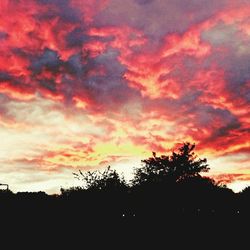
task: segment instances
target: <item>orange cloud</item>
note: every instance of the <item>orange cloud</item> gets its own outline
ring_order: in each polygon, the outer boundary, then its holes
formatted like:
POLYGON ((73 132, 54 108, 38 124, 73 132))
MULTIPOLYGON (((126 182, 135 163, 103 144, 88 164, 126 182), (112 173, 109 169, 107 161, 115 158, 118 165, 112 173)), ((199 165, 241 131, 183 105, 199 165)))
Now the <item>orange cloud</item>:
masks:
POLYGON ((229 184, 236 181, 249 181, 250 179, 250 174, 240 174, 234 173, 236 174, 222 174, 215 176, 211 176, 214 178, 220 183, 225 184, 229 184))

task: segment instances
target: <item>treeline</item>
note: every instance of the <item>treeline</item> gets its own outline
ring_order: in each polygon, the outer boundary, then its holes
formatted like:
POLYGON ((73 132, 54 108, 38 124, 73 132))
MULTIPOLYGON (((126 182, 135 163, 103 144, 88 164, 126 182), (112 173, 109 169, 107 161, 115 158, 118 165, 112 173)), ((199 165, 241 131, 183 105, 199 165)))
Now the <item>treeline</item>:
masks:
POLYGON ((83 221, 96 219, 121 220, 170 220, 174 218, 184 218, 221 217, 225 216, 242 217, 249 216, 250 210, 250 187, 239 193, 234 193, 232 190, 208 177, 202 177, 202 172, 208 172, 209 168, 206 159, 199 159, 194 152, 195 146, 189 143, 184 143, 177 151, 168 156, 166 155, 158 156, 154 152, 151 158, 142 161, 143 167, 135 169, 134 177, 128 184, 123 177, 109 167, 104 171, 82 172, 74 173, 75 178, 81 180, 83 185, 78 187, 74 187, 67 189, 61 189, 61 195, 48 195, 43 192, 32 193, 32 192, 17 193, 15 194, 8 190, 0 192, 0 211, 2 215, 4 214, 14 216, 18 218, 33 217, 35 220, 43 218, 43 215, 50 216, 53 220, 61 218, 66 219, 83 221))

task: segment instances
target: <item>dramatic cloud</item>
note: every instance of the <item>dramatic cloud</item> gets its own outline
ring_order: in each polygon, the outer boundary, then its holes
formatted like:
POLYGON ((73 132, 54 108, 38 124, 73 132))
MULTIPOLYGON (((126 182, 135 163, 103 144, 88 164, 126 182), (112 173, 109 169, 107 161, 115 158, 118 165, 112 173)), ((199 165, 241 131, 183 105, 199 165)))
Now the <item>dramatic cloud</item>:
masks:
POLYGON ((78 169, 94 169, 111 165, 128 175, 139 160, 149 156, 151 151, 165 153, 181 141, 195 142, 199 154, 208 158, 211 163, 211 175, 223 179, 238 191, 237 185, 242 181, 247 181, 250 167, 250 118, 250 0, 213 0, 209 1, 201 0, 88 0, 1 0, 0 5, 0 133, 3 142, 0 147, 1 174, 0 179, 11 184, 14 190, 22 189, 37 190, 41 187, 50 192, 58 192, 60 186, 73 184, 71 172, 78 169))
POLYGON ((146 35, 153 39, 161 37, 169 33, 182 33, 192 26, 209 18, 210 18, 225 6, 227 1, 218 1, 214 0, 210 1, 200 0, 171 0, 167 1, 159 0, 127 0, 126 2, 121 0, 110 0, 108 6, 95 17, 95 24, 98 25, 120 26, 127 25, 136 29, 143 30, 146 35))

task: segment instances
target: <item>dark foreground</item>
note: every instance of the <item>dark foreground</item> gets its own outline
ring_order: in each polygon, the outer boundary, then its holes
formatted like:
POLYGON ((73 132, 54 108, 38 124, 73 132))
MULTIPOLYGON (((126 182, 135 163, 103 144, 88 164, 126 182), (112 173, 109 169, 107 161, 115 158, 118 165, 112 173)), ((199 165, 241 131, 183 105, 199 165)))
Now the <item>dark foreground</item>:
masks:
POLYGON ((70 249, 81 248, 81 249, 110 248, 118 249, 129 248, 169 249, 196 248, 202 249, 213 248, 225 248, 227 244, 233 244, 237 243, 237 249, 244 249, 239 246, 249 238, 249 211, 247 208, 245 211, 233 210, 226 204, 221 211, 200 209, 180 210, 171 208, 160 209, 150 205, 150 209, 142 208, 119 210, 119 206, 113 208, 104 203, 102 204, 95 202, 91 205, 79 202, 72 203, 72 201, 60 199, 48 196, 44 196, 44 200, 31 200, 23 198, 19 200, 10 200, 1 204, 0 216, 2 235, 1 239, 3 243, 6 239, 8 246, 18 244, 21 248, 30 246, 34 249, 41 247, 45 249, 66 247, 70 249))

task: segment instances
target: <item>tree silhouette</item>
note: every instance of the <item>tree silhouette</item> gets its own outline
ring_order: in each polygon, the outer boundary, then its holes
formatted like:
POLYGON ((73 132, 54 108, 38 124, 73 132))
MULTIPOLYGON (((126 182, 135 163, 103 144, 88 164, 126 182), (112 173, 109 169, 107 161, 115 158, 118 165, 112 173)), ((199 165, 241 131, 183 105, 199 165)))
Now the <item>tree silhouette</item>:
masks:
POLYGON ((249 186, 245 188, 239 193, 238 202, 238 208, 241 214, 248 215, 246 216, 250 217, 250 211, 249 213, 250 209, 250 186, 249 186))
MULTIPOLYGON (((61 189, 61 195, 69 211, 72 210, 76 211, 76 206, 79 212, 80 211, 86 214, 92 215, 100 220, 113 218, 117 218, 121 217, 126 206, 127 194, 128 187, 123 177, 118 174, 116 170, 112 170, 109 166, 103 171, 93 171, 83 172, 79 169, 79 173, 73 173, 74 177, 81 181, 82 181, 83 185, 79 187, 75 187, 68 189, 61 189)), ((85 217, 85 221, 86 220, 90 219, 85 217)))
POLYGON ((136 169, 134 178, 132 181, 133 185, 139 185, 146 182, 157 183, 165 182, 166 181, 170 182, 175 183, 179 182, 191 177, 199 177, 201 172, 206 172, 209 170, 206 158, 200 160, 194 152, 195 144, 191 144, 188 142, 179 147, 178 152, 174 152, 169 156, 165 155, 157 156, 155 152, 153 152, 153 157, 141 161, 144 163, 144 167, 136 169))
POLYGON ((55 225, 60 222, 63 217, 63 222, 71 223, 72 219, 71 214, 79 223, 91 225, 93 221, 100 222, 104 225, 109 225, 110 221, 121 222, 133 226, 133 223, 148 222, 162 222, 167 221, 169 228, 184 222, 188 225, 195 222, 204 222, 204 218, 208 218, 207 223, 213 218, 218 219, 223 216, 231 216, 237 220, 240 218, 248 218, 250 209, 250 186, 237 195, 231 190, 212 179, 201 175, 201 173, 209 170, 206 159, 201 159, 194 153, 195 145, 188 143, 183 143, 177 150, 169 155, 164 155, 158 156, 153 151, 153 156, 147 159, 142 160, 143 166, 135 170, 135 175, 130 186, 127 184, 123 176, 120 176, 117 171, 109 167, 102 171, 93 171, 73 173, 74 177, 83 182, 81 186, 65 189, 61 189, 61 195, 50 196, 43 192, 23 192, 13 193, 9 190, 4 190, 0 191, 0 214, 10 215, 15 220, 20 220, 20 224, 25 223, 26 218, 30 218, 30 222, 42 223, 47 220, 55 220, 55 225), (29 215, 33 213, 33 217, 29 215))
POLYGON ((80 170, 79 169, 79 173, 73 173, 73 174, 78 180, 82 180, 84 189, 89 190, 100 190, 104 191, 118 189, 122 189, 126 188, 126 183, 123 177, 120 177, 116 170, 112 170, 110 166, 109 166, 102 172, 97 170, 92 172, 90 171, 84 173, 80 170))
MULTIPOLYGON (((216 236, 220 237, 225 228, 231 228, 232 221, 236 223, 236 229, 240 228, 243 221, 248 222, 250 217, 250 186, 238 194, 216 182, 211 178, 205 177, 200 174, 209 170, 206 159, 199 159, 194 152, 195 146, 189 143, 184 143, 176 151, 168 155, 157 156, 154 152, 152 157, 142 160, 143 167, 136 169, 132 185, 128 185, 122 176, 109 167, 103 171, 93 171, 73 173, 74 177, 81 181, 81 186, 65 189, 61 188, 61 195, 48 195, 43 192, 23 192, 13 193, 9 190, 0 190, 0 206, 1 224, 9 225, 14 223, 20 225, 18 232, 25 231, 25 239, 29 236, 24 228, 29 229, 37 234, 36 228, 46 228, 50 233, 59 232, 59 239, 68 238, 69 232, 73 235, 72 242, 85 237, 83 230, 87 228, 94 236, 96 232, 109 233, 104 240, 113 243, 113 239, 109 229, 123 236, 130 232, 133 237, 138 238, 138 232, 143 232, 140 242, 148 244, 146 235, 154 239, 154 244, 159 239, 164 239, 164 244, 170 244, 173 235, 178 238, 172 243, 176 244, 180 241, 194 243, 199 237, 204 237, 204 241, 214 231, 216 236), (230 223, 230 226, 226 227, 225 221, 230 223), (211 232, 206 230, 211 227, 211 232), (153 237, 152 232, 157 232, 153 237)), ((79 240, 81 245, 85 241, 79 240)), ((11 230, 16 227, 10 226, 11 230)), ((39 237, 44 234, 40 232, 39 237)))
POLYGON ((241 192, 240 191, 241 195, 246 195, 250 196, 250 186, 245 187, 241 192))

